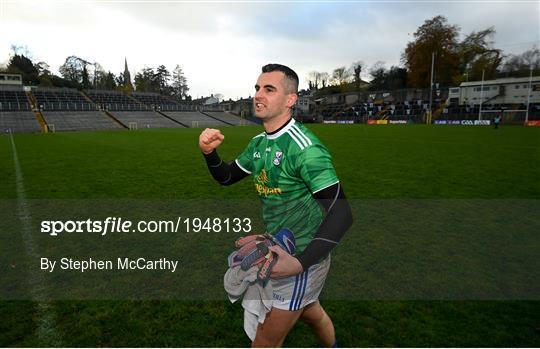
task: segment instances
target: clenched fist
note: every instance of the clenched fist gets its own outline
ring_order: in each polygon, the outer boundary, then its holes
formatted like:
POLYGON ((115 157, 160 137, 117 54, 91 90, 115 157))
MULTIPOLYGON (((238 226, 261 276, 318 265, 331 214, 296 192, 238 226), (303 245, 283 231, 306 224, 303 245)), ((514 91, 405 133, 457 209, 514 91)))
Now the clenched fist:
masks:
POLYGON ((207 128, 199 135, 199 146, 204 154, 209 154, 215 149, 224 141, 224 136, 219 129, 213 129, 207 128))

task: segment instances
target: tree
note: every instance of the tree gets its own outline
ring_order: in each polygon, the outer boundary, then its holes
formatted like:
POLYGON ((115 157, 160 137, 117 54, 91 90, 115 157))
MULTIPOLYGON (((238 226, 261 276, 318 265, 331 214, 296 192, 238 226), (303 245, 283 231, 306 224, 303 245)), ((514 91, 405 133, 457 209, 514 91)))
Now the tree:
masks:
POLYGON ((86 88, 90 87, 90 76, 87 69, 87 66, 93 64, 79 57, 75 56, 70 56, 66 58, 66 59, 64 64, 60 66, 59 70, 63 78, 71 82, 76 84, 80 87, 86 88))
POLYGON ((215 93, 214 95, 213 93, 213 97, 217 99, 220 104, 222 102, 224 98, 223 94, 219 93, 215 93))
POLYGON ((167 69, 164 65, 161 65, 157 67, 155 76, 154 77, 154 84, 157 88, 157 92, 158 92, 165 95, 170 95, 169 84, 169 82, 171 75, 167 69))
POLYGON ((342 85, 350 81, 351 75, 350 71, 344 66, 343 67, 339 67, 335 69, 334 70, 332 76, 333 83, 336 85, 342 85))
POLYGON ((310 90, 313 89, 319 89, 319 84, 321 81, 321 75, 323 74, 317 71, 312 71, 308 73, 308 78, 307 78, 309 86, 310 86, 310 90))
POLYGON ((393 65, 387 73, 386 84, 386 88, 389 90, 393 90, 402 89, 407 87, 407 82, 408 76, 407 71, 405 68, 394 66, 393 65))
POLYGON ((435 65, 434 74, 437 82, 443 85, 448 85, 452 84, 452 78, 460 73, 459 66, 460 61, 458 51, 458 38, 459 27, 455 25, 449 25, 446 18, 442 16, 437 16, 431 19, 426 20, 422 26, 418 28, 414 35, 414 41, 408 43, 401 59, 408 72, 408 84, 413 87, 423 88, 430 87, 432 59, 432 53, 435 53, 435 65))
POLYGON ((40 76, 47 75, 51 75, 50 68, 50 66, 45 62, 42 61, 37 63, 36 62, 35 66, 38 71, 38 75, 40 76))
POLYGON ((358 90, 360 90, 360 85, 362 81, 361 78, 361 73, 363 66, 364 68, 364 63, 361 61, 356 61, 358 62, 354 62, 351 67, 351 70, 353 73, 354 80, 355 84, 355 88, 358 90))
POLYGON ((176 65, 175 69, 174 69, 172 74, 171 91, 171 95, 175 97, 180 100, 187 98, 187 92, 190 90, 187 84, 187 80, 180 66, 176 65))
POLYGON ((540 50, 535 47, 520 54, 514 55, 511 54, 504 58, 504 62, 500 70, 500 75, 504 77, 524 77, 529 76, 531 67, 533 70, 533 75, 535 76, 540 75, 540 50))
POLYGON ((14 54, 10 59, 7 68, 7 73, 17 74, 21 74, 22 76, 23 83, 26 84, 34 85, 39 83, 39 72, 38 70, 31 60, 22 54, 14 54))
MULTIPOLYGON (((123 73, 119 73, 116 77, 115 75, 115 82, 117 86, 118 86, 121 90, 124 85, 124 75, 123 73)), ((136 76, 137 78, 137 75, 136 76)))
POLYGON ((385 89, 386 83, 387 72, 385 67, 385 63, 381 61, 378 61, 370 68, 369 73, 371 75, 372 79, 370 82, 369 90, 376 91, 385 89))
POLYGON ((94 75, 93 73, 94 80, 94 84, 95 88, 99 89, 108 90, 113 90, 117 88, 116 77, 110 71, 106 72, 98 63, 94 63, 94 75))
POLYGON ((372 79, 370 83, 369 90, 376 91, 386 90, 386 91, 399 89, 406 88, 407 84, 407 73, 406 69, 401 67, 393 66, 389 69, 386 69, 383 61, 377 61, 372 67, 369 72, 372 77, 372 79))
POLYGON ((86 67, 86 63, 85 65, 84 63, 81 75, 81 80, 82 86, 84 89, 88 89, 90 86, 90 81, 88 71, 86 67))
POLYGON ((330 76, 327 72, 324 72, 320 73, 320 80, 323 88, 327 87, 329 84, 330 76))
POLYGON ((154 69, 150 67, 144 67, 143 70, 137 73, 134 80, 135 84, 136 90, 142 92, 159 92, 159 87, 156 83, 155 75, 154 69))
POLYGON ((117 86, 115 81, 115 77, 113 73, 109 71, 109 72, 102 77, 99 81, 99 83, 98 87, 101 89, 112 90, 116 88, 117 86))
POLYGON ((502 54, 501 50, 492 48, 493 42, 488 40, 495 35, 495 27, 491 27, 478 32, 473 32, 466 36, 464 40, 458 45, 458 54, 460 58, 459 68, 461 72, 453 79, 455 84, 462 82, 466 73, 467 79, 474 80, 480 80, 482 77, 482 71, 484 71, 485 79, 491 79, 496 78, 497 71, 502 61, 502 54))

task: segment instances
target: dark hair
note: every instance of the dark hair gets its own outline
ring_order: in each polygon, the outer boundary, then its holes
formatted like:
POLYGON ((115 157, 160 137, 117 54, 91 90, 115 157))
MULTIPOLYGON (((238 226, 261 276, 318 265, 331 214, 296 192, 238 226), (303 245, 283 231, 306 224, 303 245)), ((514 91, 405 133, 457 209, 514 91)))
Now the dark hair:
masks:
POLYGON ((286 66, 279 64, 268 64, 262 67, 262 73, 268 73, 276 71, 282 72, 284 74, 287 81, 290 92, 297 93, 298 91, 299 79, 297 74, 290 68, 286 66))

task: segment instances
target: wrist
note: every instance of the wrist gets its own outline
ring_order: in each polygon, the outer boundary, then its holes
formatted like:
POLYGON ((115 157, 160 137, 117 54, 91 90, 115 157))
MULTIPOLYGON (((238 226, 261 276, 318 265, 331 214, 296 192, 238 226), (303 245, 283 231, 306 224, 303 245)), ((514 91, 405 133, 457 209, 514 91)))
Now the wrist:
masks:
POLYGON ((301 254, 295 257, 300 267, 302 273, 305 269, 306 271, 309 267, 310 266, 308 261, 306 261, 306 259, 304 255, 301 254))
POLYGON ((295 257, 292 258, 295 260, 295 271, 297 271, 297 275, 298 274, 302 273, 305 269, 303 265, 299 259, 295 257))

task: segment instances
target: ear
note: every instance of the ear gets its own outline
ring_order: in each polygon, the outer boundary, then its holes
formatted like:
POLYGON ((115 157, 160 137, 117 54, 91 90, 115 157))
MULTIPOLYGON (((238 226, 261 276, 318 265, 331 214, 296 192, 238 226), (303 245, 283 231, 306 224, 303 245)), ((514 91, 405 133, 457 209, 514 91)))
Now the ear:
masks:
POLYGON ((292 108, 296 102, 298 98, 298 95, 295 93, 289 93, 288 95, 287 102, 287 106, 288 108, 292 108))

